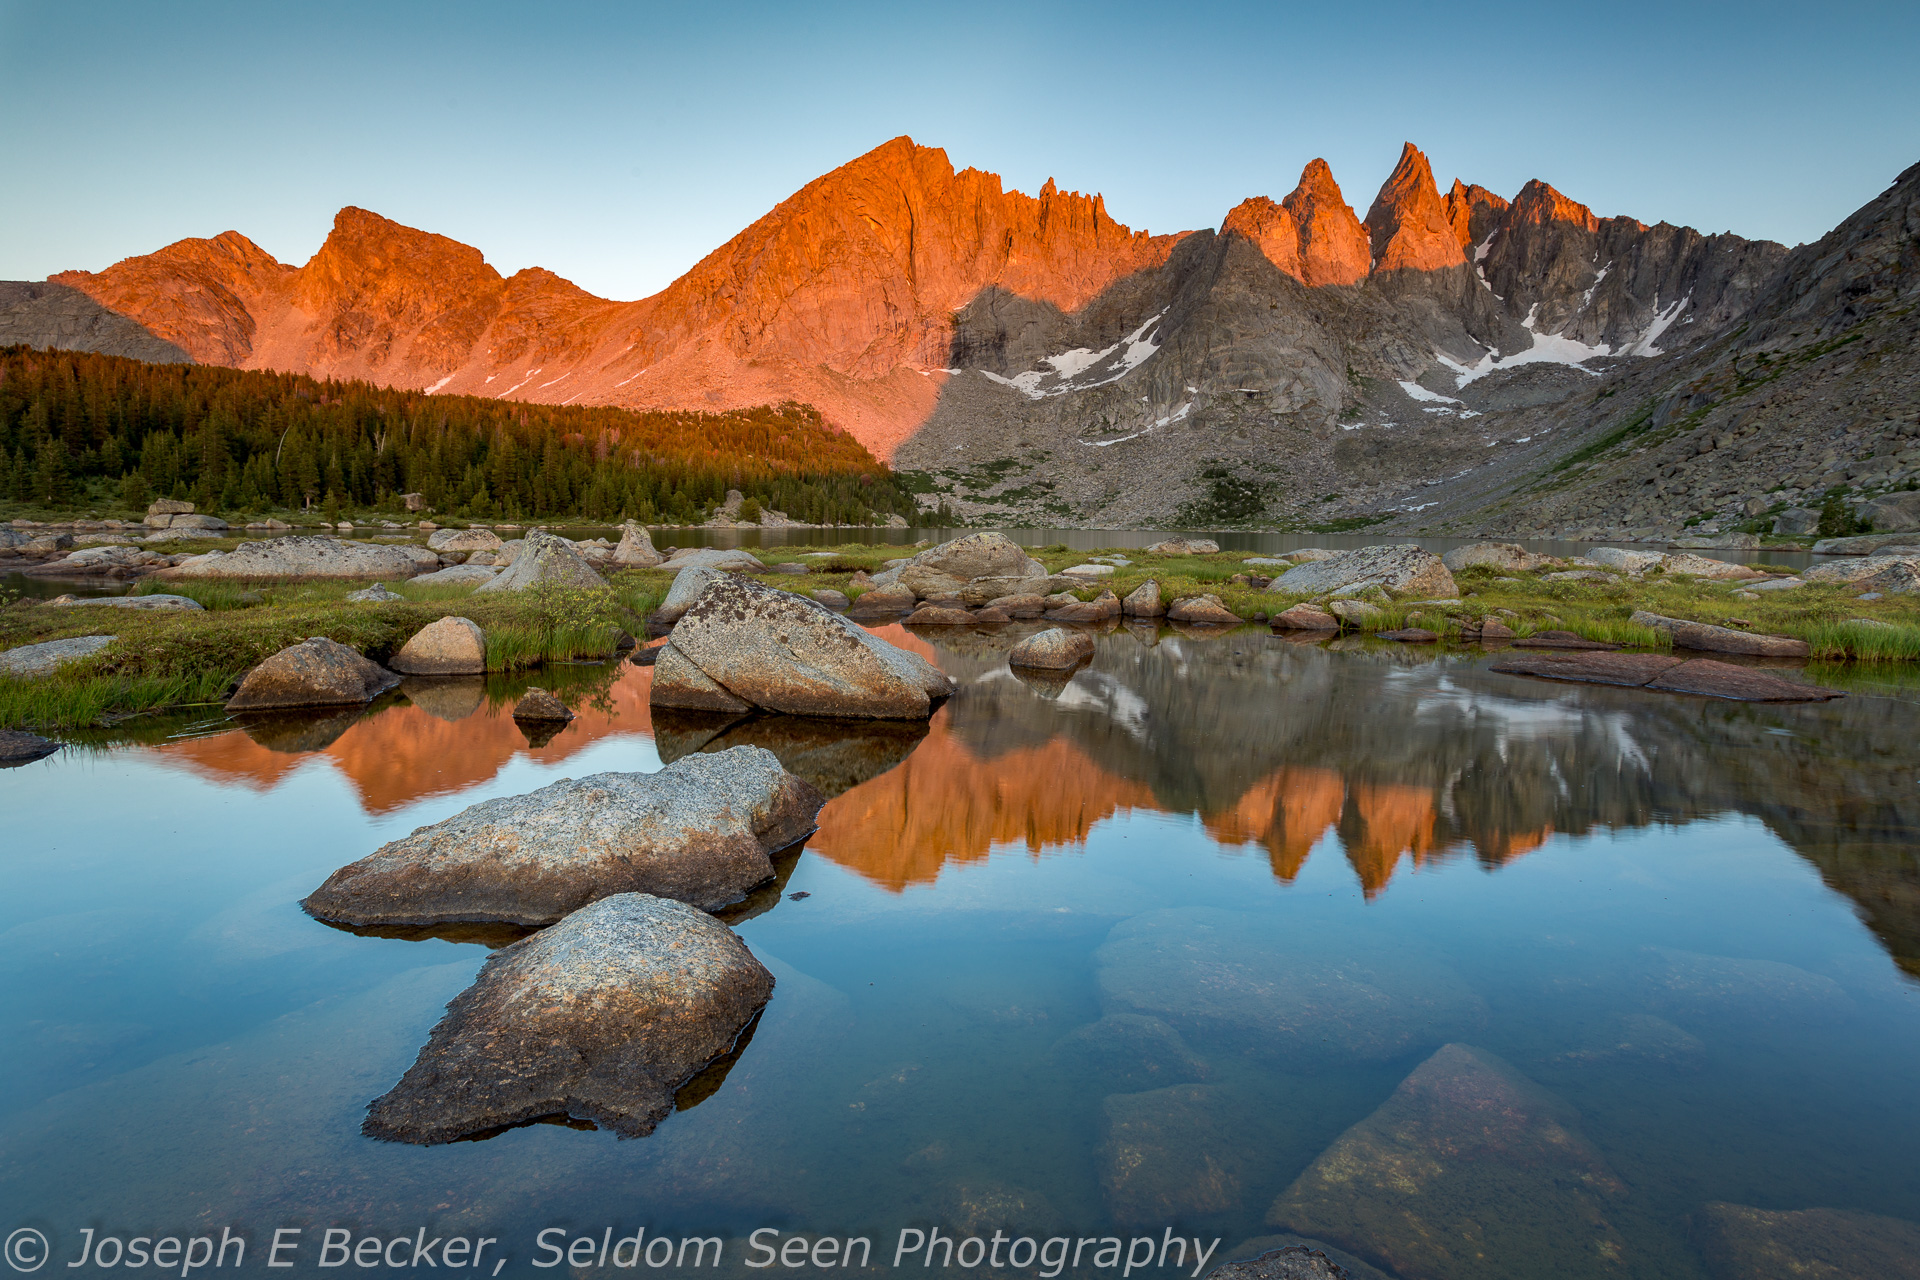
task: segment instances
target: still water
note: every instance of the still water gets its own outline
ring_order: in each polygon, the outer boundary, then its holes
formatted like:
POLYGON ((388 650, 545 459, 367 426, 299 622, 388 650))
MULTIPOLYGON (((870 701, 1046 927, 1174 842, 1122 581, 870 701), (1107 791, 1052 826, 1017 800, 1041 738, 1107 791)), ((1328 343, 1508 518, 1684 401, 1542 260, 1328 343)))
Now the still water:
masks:
POLYGON ((553 739, 534 745, 506 714, 524 680, 409 685, 362 714, 247 730, 211 715, 152 721, 0 776, 0 1229, 44 1232, 59 1275, 88 1238, 246 1233, 257 1270, 274 1229, 302 1227, 311 1271, 323 1233, 493 1237, 511 1275, 544 1275, 536 1235, 722 1234, 738 1271, 751 1230, 870 1236, 885 1268, 903 1227, 1011 1237, 1220 1238, 1214 1257, 1303 1237, 1333 1248, 1360 1276, 1732 1276, 1800 1210, 1840 1210, 1837 1249, 1884 1248, 1920 1219, 1920 841, 1920 758, 1913 692, 1859 680, 1839 703, 1770 707, 1497 676, 1482 653, 1115 629, 1071 681, 1025 681, 1003 658, 1021 629, 914 633, 880 630, 938 663, 961 689, 927 726, 830 727, 775 719, 733 724, 648 713, 649 668, 625 664, 547 670, 582 714, 553 739), (734 925, 779 985, 723 1082, 640 1141, 548 1123, 434 1149, 386 1145, 360 1135, 365 1104, 391 1086, 500 937, 358 935, 311 921, 296 903, 337 866, 478 801, 602 770, 639 770, 744 741, 766 745, 832 797, 804 851, 734 925))

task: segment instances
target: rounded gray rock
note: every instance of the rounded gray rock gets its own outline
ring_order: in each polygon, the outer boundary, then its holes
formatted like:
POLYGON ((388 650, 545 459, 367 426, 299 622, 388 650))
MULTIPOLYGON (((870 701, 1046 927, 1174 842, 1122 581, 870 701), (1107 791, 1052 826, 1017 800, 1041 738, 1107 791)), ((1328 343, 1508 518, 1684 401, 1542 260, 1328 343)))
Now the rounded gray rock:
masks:
POLYGON ((1021 640, 1009 653, 1009 666, 1056 670, 1064 670, 1075 666, 1093 656, 1096 647, 1092 637, 1082 632, 1059 628, 1053 628, 1021 640))
POLYGON ((362 704, 399 683, 400 677, 373 662, 351 648, 324 637, 314 637, 276 653, 252 669, 225 707, 229 712, 362 704))
POLYGON ((544 1117, 567 1115, 634 1137, 646 1135, 671 1112, 677 1088, 730 1050, 772 994, 774 978, 727 926, 686 905, 639 893, 621 893, 588 905, 550 928, 494 953, 472 986, 454 1000, 412 1066, 392 1090, 370 1104, 363 1131, 376 1138, 428 1145, 544 1117))

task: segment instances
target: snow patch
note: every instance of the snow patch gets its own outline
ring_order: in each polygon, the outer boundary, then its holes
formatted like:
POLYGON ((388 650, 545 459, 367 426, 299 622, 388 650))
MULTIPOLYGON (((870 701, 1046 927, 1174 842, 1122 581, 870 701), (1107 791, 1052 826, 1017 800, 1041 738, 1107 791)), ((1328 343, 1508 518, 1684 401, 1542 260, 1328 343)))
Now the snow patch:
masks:
POLYGON ((996 382, 1014 388, 1033 400, 1089 389, 1118 381, 1154 355, 1159 348, 1157 324, 1165 315, 1164 311, 1151 317, 1122 341, 1100 351, 1078 348, 1044 358, 1041 362, 1051 368, 1025 371, 1010 378, 981 369, 983 375, 996 382), (1093 380, 1076 381, 1090 372, 1093 380))
POLYGON ((616 384, 616 388, 625 386, 646 372, 648 371, 644 368, 629 376, 616 384))
POLYGON ((1429 390, 1415 382, 1401 379, 1398 384, 1408 396, 1416 401, 1457 405, 1463 403, 1457 399, 1438 394, 1429 390))
POLYGON ((1655 299, 1655 314, 1645 334, 1627 350, 1626 354, 1654 357, 1665 353, 1653 343, 1675 322, 1681 312, 1690 302, 1690 293, 1664 309, 1660 308, 1657 293, 1655 299))
POLYGON ((1607 266, 1601 268, 1593 281, 1583 294, 1581 309, 1584 310, 1590 303, 1595 292, 1606 277, 1613 265, 1610 260, 1607 266))
POLYGON ((1148 434, 1157 429, 1184 420, 1188 415, 1192 407, 1191 401, 1180 405, 1171 413, 1158 419, 1147 427, 1128 435, 1100 441, 1081 440, 1077 443, 1091 447, 1107 447, 1148 434))
POLYGON ((496 394, 502 396, 510 395, 540 373, 541 369, 536 368, 528 373, 520 382, 502 392, 496 394))
POLYGON ((454 379, 455 374, 450 374, 425 388, 425 394, 433 394, 438 392, 454 379))

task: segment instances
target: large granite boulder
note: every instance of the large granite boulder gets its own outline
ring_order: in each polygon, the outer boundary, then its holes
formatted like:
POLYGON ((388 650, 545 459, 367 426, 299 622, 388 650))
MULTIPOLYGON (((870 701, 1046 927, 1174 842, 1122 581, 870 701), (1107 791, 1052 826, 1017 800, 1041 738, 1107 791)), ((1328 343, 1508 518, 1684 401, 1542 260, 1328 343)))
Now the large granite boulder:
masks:
POLYGON ((790 714, 917 720, 930 716, 935 702, 952 694, 952 681, 923 659, 874 636, 815 601, 744 578, 730 576, 709 584, 677 624, 655 667, 653 702, 661 705, 727 710, 727 706, 674 700, 680 691, 674 682, 699 673, 700 679, 747 705, 790 714))
POLYGON ((438 529, 429 535, 426 547, 437 553, 470 553, 484 551, 498 551, 504 543, 492 530, 480 526, 466 529, 438 529))
POLYGON ((1088 634, 1063 628, 1053 628, 1022 639, 1008 653, 1009 666, 1057 670, 1069 669, 1092 657, 1095 651, 1094 639, 1088 634))
POLYGON ((1911 557, 1877 554, 1866 554, 1839 561, 1821 564, 1802 572, 1800 576, 1804 582, 1829 585, 1857 584, 1874 578, 1900 566, 1914 567, 1920 563, 1911 557))
POLYGON ((1913 1280, 1920 1280, 1920 1224, 1896 1218, 1829 1208, 1781 1211, 1723 1202, 1707 1203, 1694 1217, 1695 1234, 1709 1271, 1718 1280, 1913 1280))
POLYGON ((1342 552, 1326 559, 1298 565, 1273 580, 1268 590, 1278 593, 1300 595, 1346 592, 1376 586, 1392 594, 1427 599, 1456 597, 1459 591, 1450 571, 1439 557, 1416 546, 1377 546, 1342 552))
POLYGON ((648 568, 660 565, 664 558, 654 547, 647 529, 632 520, 623 523, 621 540, 614 550, 611 557, 613 563, 626 567, 648 568))
POLYGON ((1456 1280, 1460 1277, 1618 1277, 1626 1242, 1608 1220, 1628 1190, 1579 1130, 1579 1117, 1571 1107, 1486 1051, 1456 1043, 1444 1046, 1407 1077, 1386 1102, 1340 1137, 1279 1196, 1266 1216, 1269 1224, 1342 1247, 1406 1280, 1456 1280))
POLYGON ((906 581, 906 567, 917 567, 943 574, 964 584, 980 578, 1005 578, 1019 580, 1048 577, 1045 566, 1027 554, 1025 550, 1001 533, 983 532, 964 536, 932 547, 913 556, 903 568, 899 580, 906 581))
POLYGON ((1152 544, 1146 550, 1148 554, 1168 556, 1179 555, 1201 555, 1219 553, 1220 547, 1216 540, 1202 538, 1175 537, 1152 544))
POLYGON ((710 569, 724 572, 745 573, 764 572, 768 566, 750 553, 739 549, 726 550, 713 548, 689 548, 678 550, 657 567, 676 574, 690 568, 710 569))
POLYGON ((1887 494, 1866 502, 1858 513, 1875 532, 1907 532, 1920 530, 1920 491, 1909 490, 1887 494))
POLYGON ((724 752, 689 756, 653 773, 605 773, 556 782, 529 794, 488 800, 394 842, 335 872, 302 905, 317 918, 357 925, 424 925, 455 921, 496 921, 527 925, 547 925, 589 903, 616 893, 647 892, 712 910, 737 901, 774 874, 770 855, 808 836, 823 799, 811 786, 785 770, 771 751, 741 746, 724 752))
POLYGON ((727 926, 684 904, 640 893, 621 893, 585 906, 555 925, 493 954, 472 986, 453 1001, 413 1065, 394 1088, 371 1104, 363 1129, 371 1137, 422 1144, 443 1143, 517 1123, 560 1114, 591 1122, 629 1137, 644 1136, 671 1112, 677 1088, 728 1051, 770 997, 774 978, 727 926))
POLYGON ((1167 607, 1163 602, 1161 589, 1157 581, 1150 579, 1129 593, 1122 601, 1122 611, 1127 617, 1154 618, 1167 614, 1167 607))
POLYGON ((63 664, 89 657, 113 643, 116 638, 108 634, 68 638, 17 647, 0 653, 0 671, 18 677, 36 677, 50 675, 63 664))
POLYGON ((375 663, 353 649, 324 637, 314 637, 279 651, 250 670, 225 708, 231 712, 364 704, 399 683, 401 677, 375 663))
POLYGON ((1634 625, 1664 631, 1672 636, 1675 647, 1699 651, 1777 657, 1808 657, 1811 651, 1807 642, 1789 637, 1747 632, 1717 625, 1672 618, 1637 609, 1628 620, 1634 625))
POLYGON ((568 540, 537 530, 528 533, 509 567, 477 588, 475 593, 523 590, 543 585, 578 588, 605 587, 605 581, 575 550, 568 540))
POLYGON ((661 605, 651 614, 651 620, 660 626, 670 626, 676 623, 697 600, 707 587, 725 576, 720 569, 691 568, 679 572, 661 605))
POLYGON ((483 673, 486 669, 486 642, 483 630, 470 619, 449 616, 438 619, 414 634, 391 661, 394 670, 407 675, 466 675, 483 673))
POLYGON ((1674 552, 1662 557, 1661 568, 1665 573, 1691 576, 1716 580, 1741 580, 1765 577, 1766 575, 1745 565, 1683 552, 1674 552))
POLYGON ((1441 558, 1446 568, 1453 573, 1475 565, 1507 572, 1525 572, 1534 571, 1555 564, 1553 557, 1530 553, 1518 545, 1484 542, 1447 551, 1441 558))
POLYGON ((1337 939, 1315 937, 1311 930, 1274 931, 1259 915, 1208 908, 1171 908, 1141 914, 1116 925, 1096 954, 1098 986, 1104 1010, 1160 1018, 1185 1034, 1200 1052, 1243 1052, 1299 1071, 1389 1060, 1478 1028, 1486 1018, 1485 1004, 1440 960, 1382 940, 1373 947, 1349 934, 1337 939))
POLYGON ((1817 532, 1822 513, 1816 509, 1801 507, 1788 507, 1780 512, 1772 521, 1771 532, 1776 536, 1803 537, 1817 532))
POLYGON ((1601 546, 1588 552, 1585 558, 1600 567, 1637 577, 1661 565, 1665 559, 1664 553, 1601 546))
POLYGON ((324 537, 295 535, 261 542, 244 543, 230 552, 212 551, 160 572, 163 577, 193 579, 409 579, 423 568, 437 566, 437 557, 419 548, 353 542, 324 537), (434 562, 429 567, 420 563, 423 556, 434 562))

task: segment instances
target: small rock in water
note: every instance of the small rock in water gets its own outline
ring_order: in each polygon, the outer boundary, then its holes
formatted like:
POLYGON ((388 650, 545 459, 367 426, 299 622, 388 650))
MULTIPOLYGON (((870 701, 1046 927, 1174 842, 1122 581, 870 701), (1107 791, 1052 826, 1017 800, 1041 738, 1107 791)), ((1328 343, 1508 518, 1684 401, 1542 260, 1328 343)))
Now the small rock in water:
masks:
POLYGON ((574 715, 558 697, 541 687, 529 687, 516 703, 512 713, 514 719, 539 722, 564 722, 573 720, 574 715))
POLYGON ((26 763, 43 758, 59 750, 59 743, 28 732, 12 730, 0 730, 0 767, 9 767, 26 763))
POLYGON ((1096 647, 1092 637, 1084 633, 1063 628, 1054 628, 1026 638, 1014 646, 1008 657, 1010 666, 1057 670, 1066 670, 1093 656, 1096 647))
POLYGON ((302 905, 318 918, 358 925, 491 921, 544 926, 590 902, 617 893, 644 891, 712 910, 738 900, 774 875, 771 854, 808 836, 823 799, 813 787, 785 770, 771 751, 746 746, 688 756, 650 774, 606 773, 556 782, 529 794, 486 801, 412 834, 336 871, 302 905))
POLYGON ((560 1115, 590 1121, 628 1137, 645 1136, 670 1113, 678 1086, 729 1050, 772 993, 774 978, 729 928, 691 906, 640 893, 622 893, 586 906, 550 928, 492 954, 474 984, 453 1001, 414 1064, 392 1090, 371 1104, 363 1129, 371 1137, 426 1145, 449 1142, 504 1126, 560 1115))

